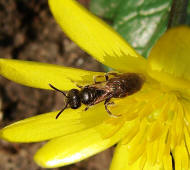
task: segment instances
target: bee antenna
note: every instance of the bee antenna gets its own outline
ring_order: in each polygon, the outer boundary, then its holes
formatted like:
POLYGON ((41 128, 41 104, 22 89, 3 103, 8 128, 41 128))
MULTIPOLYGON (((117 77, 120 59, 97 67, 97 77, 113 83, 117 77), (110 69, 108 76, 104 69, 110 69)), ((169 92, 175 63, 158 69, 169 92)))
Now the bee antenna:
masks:
POLYGON ((58 118, 63 111, 67 108, 68 103, 67 102, 63 109, 59 111, 60 112, 56 115, 56 119, 58 119, 58 118))
POLYGON ((61 93, 66 97, 67 97, 65 93, 65 92, 62 91, 58 89, 51 84, 49 83, 48 85, 53 89, 56 91, 60 92, 61 93))

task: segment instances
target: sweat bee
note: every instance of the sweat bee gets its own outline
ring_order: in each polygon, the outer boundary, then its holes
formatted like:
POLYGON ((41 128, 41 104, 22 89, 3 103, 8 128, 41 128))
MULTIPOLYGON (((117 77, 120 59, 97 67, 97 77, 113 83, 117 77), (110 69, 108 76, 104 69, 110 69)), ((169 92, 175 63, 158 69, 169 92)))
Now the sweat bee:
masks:
POLYGON ((57 114, 56 119, 57 119, 64 110, 68 107, 75 109, 79 108, 82 104, 86 105, 85 112, 89 107, 97 104, 104 101, 105 109, 108 113, 109 115, 114 116, 108 109, 108 105, 112 104, 114 103, 109 101, 113 98, 122 98, 131 95, 140 90, 142 86, 144 81, 142 77, 138 74, 134 73, 125 73, 121 74, 117 73, 111 73, 113 72, 109 73, 106 73, 104 77, 105 77, 105 81, 96 81, 96 77, 101 77, 103 76, 99 76, 94 77, 94 84, 83 86, 76 85, 80 88, 80 90, 76 89, 73 89, 69 90, 66 94, 65 92, 58 89, 52 85, 50 83, 49 85, 51 88, 63 94, 66 98, 66 103, 62 110, 57 114), (112 75, 112 77, 111 78, 108 76, 112 75))

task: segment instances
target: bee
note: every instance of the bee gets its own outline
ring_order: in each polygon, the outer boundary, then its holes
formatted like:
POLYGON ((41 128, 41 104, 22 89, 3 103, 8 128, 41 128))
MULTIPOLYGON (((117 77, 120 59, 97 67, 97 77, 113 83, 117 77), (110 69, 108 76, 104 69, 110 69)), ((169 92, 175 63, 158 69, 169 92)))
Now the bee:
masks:
POLYGON ((141 75, 134 73, 122 73, 124 74, 115 73, 109 72, 111 73, 106 73, 104 76, 105 77, 105 81, 96 81, 96 77, 101 77, 103 76, 99 76, 94 77, 94 84, 83 86, 78 85, 76 86, 80 88, 80 90, 76 89, 73 89, 69 90, 66 94, 65 92, 58 89, 51 84, 49 84, 50 87, 55 90, 61 93, 65 96, 66 100, 66 103, 62 110, 57 114, 56 119, 60 116, 60 115, 68 106, 73 109, 75 109, 79 108, 82 104, 86 105, 85 111, 89 109, 89 107, 97 104, 104 101, 105 109, 108 113, 110 115, 114 117, 119 117, 114 115, 109 111, 108 106, 114 104, 114 103, 109 101, 113 98, 122 98, 133 94, 140 90, 142 87, 144 80, 141 75), (112 75, 112 77, 111 78, 108 76, 112 75))

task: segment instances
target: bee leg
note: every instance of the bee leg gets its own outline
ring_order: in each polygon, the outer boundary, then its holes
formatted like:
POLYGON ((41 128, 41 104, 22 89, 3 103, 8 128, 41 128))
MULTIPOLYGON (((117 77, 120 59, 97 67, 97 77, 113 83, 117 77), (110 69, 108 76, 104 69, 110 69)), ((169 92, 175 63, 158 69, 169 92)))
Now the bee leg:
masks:
POLYGON ((83 86, 76 84, 75 84, 78 88, 82 89, 83 87, 83 86))
POLYGON ((105 81, 98 81, 95 79, 100 78, 105 76, 99 75, 97 76, 93 76, 93 80, 95 84, 101 83, 105 81))
POLYGON ((97 84, 103 82, 104 82, 104 81, 96 81, 96 79, 101 77, 105 77, 105 81, 109 81, 107 80, 109 80, 109 75, 118 76, 118 73, 112 72, 107 72, 107 74, 106 72, 104 76, 102 75, 94 76, 93 79, 94 83, 97 84))
POLYGON ((95 104, 93 103, 92 103, 88 105, 87 106, 84 110, 85 111, 86 111, 95 104))
POLYGON ((109 79, 108 73, 107 73, 104 75, 107 82, 109 79))
POLYGON ((108 72, 105 74, 105 78, 107 82, 109 79, 109 75, 116 76, 118 76, 118 73, 114 72, 108 72))
POLYGON ((75 83, 76 86, 81 89, 84 87, 82 86, 77 84, 77 83, 73 81, 71 82, 75 83))
POLYGON ((105 107, 105 109, 111 117, 117 118, 121 116, 120 115, 116 115, 112 114, 108 108, 109 105, 113 105, 115 103, 113 102, 109 102, 111 98, 107 98, 109 99, 106 99, 104 103, 105 107))
POLYGON ((95 76, 94 75, 93 80, 95 84, 100 83, 103 81, 98 82, 97 80, 96 82, 96 78, 100 77, 98 78, 103 77, 105 77, 105 81, 108 81, 109 79, 109 75, 117 76, 119 74, 112 72, 107 72, 107 74, 106 72, 104 76, 102 75, 95 76))
POLYGON ((83 110, 86 111, 91 107, 89 105, 83 110))
POLYGON ((78 88, 82 89, 83 87, 83 86, 76 84, 78 83, 70 79, 71 82, 75 84, 78 88))

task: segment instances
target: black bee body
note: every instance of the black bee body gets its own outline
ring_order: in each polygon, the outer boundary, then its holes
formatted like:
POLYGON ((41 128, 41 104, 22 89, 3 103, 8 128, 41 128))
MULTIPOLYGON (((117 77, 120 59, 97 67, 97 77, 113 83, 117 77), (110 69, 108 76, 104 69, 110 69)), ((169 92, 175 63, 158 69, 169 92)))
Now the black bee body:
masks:
POLYGON ((105 81, 96 82, 96 80, 94 80, 94 84, 85 86, 84 87, 80 86, 77 86, 82 89, 80 90, 76 89, 72 89, 67 92, 67 94, 64 92, 56 88, 50 84, 49 84, 51 88, 62 93, 66 98, 66 104, 62 110, 57 114, 56 119, 57 119, 62 112, 68 107, 69 104, 70 108, 75 109, 80 108, 81 104, 88 105, 85 109, 85 111, 91 106, 99 103, 103 101, 104 101, 105 108, 108 113, 113 116, 111 112, 108 110, 107 106, 113 103, 109 103, 109 102, 111 98, 122 98, 132 94, 140 90, 143 84, 144 80, 141 76, 135 73, 127 73, 123 74, 111 73, 107 73, 105 76, 105 81), (108 75, 112 75, 115 77, 110 78, 109 79, 108 75))

